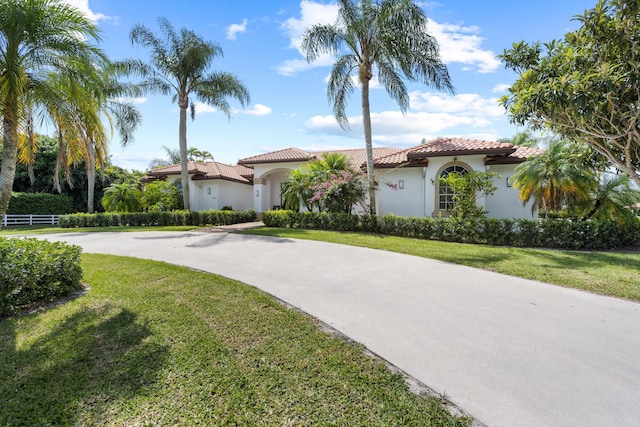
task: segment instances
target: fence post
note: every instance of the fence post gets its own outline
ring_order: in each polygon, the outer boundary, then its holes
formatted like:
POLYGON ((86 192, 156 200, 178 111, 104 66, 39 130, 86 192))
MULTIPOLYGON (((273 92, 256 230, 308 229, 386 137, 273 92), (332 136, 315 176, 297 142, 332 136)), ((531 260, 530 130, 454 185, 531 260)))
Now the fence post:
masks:
POLYGON ((3 227, 6 227, 7 225, 7 216, 8 215, 4 214, 3 219, 3 227))
POLYGON ((33 225, 33 215, 31 214, 29 214, 29 225, 33 225))
POLYGON ((51 218, 51 224, 54 225, 55 223, 55 217, 52 213, 51 218))

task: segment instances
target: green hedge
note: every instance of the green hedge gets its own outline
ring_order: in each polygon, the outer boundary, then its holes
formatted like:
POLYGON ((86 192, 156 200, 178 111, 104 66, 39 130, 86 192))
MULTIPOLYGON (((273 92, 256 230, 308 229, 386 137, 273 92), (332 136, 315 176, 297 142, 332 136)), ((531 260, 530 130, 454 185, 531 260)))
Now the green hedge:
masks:
POLYGON ((264 212, 263 219, 266 226, 275 227, 369 232, 396 236, 465 243, 526 247, 540 247, 579 250, 599 250, 640 246, 640 221, 631 226, 624 226, 614 222, 574 222, 563 220, 544 220, 540 221, 521 219, 469 219, 414 217, 403 217, 392 215, 374 217, 365 215, 338 214, 279 210, 264 212))
POLYGON ((170 226, 179 225, 194 226, 227 225, 255 221, 257 213, 253 210, 235 211, 210 210, 208 211, 179 211, 167 212, 119 213, 75 214, 59 216, 59 226, 63 228, 86 227, 125 226, 170 226))
POLYGON ((82 270, 80 264, 81 247, 59 242, 50 242, 30 238, 14 239, 0 238, 0 316, 10 314, 23 307, 38 302, 50 301, 58 297, 66 295, 80 288, 81 284, 82 270))
POLYGON ((54 215, 68 214, 74 212, 72 198, 66 195, 45 193, 13 193, 8 206, 7 214, 23 215, 27 214, 54 215))

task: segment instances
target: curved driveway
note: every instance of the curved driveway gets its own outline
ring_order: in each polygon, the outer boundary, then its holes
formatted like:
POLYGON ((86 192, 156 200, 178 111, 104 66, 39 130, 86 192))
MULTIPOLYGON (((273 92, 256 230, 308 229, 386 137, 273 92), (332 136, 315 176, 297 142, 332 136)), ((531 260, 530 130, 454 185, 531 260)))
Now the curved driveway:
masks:
POLYGON ((80 233, 39 236, 51 240, 62 240, 82 246, 86 252, 124 255, 165 261, 227 276, 257 287, 295 306, 330 325, 440 393, 480 421, 490 426, 640 426, 640 304, 436 261, 382 251, 319 242, 224 233, 131 232, 127 233, 80 233))

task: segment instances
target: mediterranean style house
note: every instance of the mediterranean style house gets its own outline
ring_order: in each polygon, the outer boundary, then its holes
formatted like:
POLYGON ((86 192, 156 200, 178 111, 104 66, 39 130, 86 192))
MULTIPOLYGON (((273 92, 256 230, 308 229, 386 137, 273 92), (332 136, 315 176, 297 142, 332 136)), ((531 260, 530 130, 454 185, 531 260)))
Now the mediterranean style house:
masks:
MULTIPOLYGON (((446 215, 451 205, 451 194, 446 186, 440 186, 438 178, 452 172, 477 171, 493 171, 499 175, 493 183, 498 188, 493 194, 479 199, 477 203, 488 211, 488 216, 495 218, 531 218, 535 211, 530 204, 523 204, 511 184, 514 168, 528 158, 541 153, 541 149, 515 146, 511 143, 457 138, 439 138, 414 147, 402 150, 388 147, 373 149, 375 170, 379 177, 377 211, 379 215, 391 214, 420 217, 446 215)), ((229 205, 235 210, 254 208, 259 215, 270 209, 278 209, 282 206, 281 183, 286 180, 288 172, 320 157, 324 152, 309 152, 296 148, 288 148, 238 160, 236 167, 216 162, 189 162, 190 188, 190 205, 193 210, 219 209, 229 205)), ((180 164, 148 171, 146 180, 166 179, 180 183, 180 164)), ((337 153, 344 154, 355 167, 363 167, 366 162, 366 153, 364 149, 332 150, 337 153)))

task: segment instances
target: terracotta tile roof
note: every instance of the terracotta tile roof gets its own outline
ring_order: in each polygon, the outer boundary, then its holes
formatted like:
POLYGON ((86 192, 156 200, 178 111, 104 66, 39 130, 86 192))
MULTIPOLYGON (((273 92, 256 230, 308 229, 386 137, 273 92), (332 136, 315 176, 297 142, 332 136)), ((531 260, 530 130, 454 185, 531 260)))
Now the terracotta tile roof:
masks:
MULTIPOLYGON (((177 174, 181 174, 181 166, 179 163, 173 165, 157 168, 152 170, 148 172, 148 175, 153 176, 161 176, 177 174)), ((188 172, 191 174, 202 173, 206 173, 200 162, 188 161, 188 172)))
POLYGON ((527 147, 515 146, 516 151, 506 156, 488 156, 485 160, 485 164, 491 165, 492 164, 513 164, 520 163, 524 162, 527 158, 538 155, 542 154, 544 150, 534 147, 527 147))
MULTIPOLYGON (((353 166, 357 167, 366 166, 366 148, 360 148, 356 149, 328 150, 310 153, 316 158, 320 158, 323 153, 333 153, 344 154, 353 166)), ((401 149, 390 147, 374 147, 373 150, 374 165, 375 163, 375 159, 398 152, 401 149)))
POLYGON ((246 164, 272 163, 284 162, 307 161, 313 158, 311 154, 294 147, 284 149, 242 159, 238 160, 238 164, 248 165, 246 164))
MULTIPOLYGON (((192 179, 196 180, 217 179, 227 180, 249 184, 252 182, 253 170, 247 167, 241 165, 233 166, 213 161, 211 162, 194 162, 190 161, 188 164, 189 173, 193 175, 192 179)), ((152 170, 146 174, 150 177, 160 177, 170 175, 178 175, 182 172, 180 164, 177 164, 152 170)))
POLYGON ((507 155, 517 151, 513 144, 494 141, 478 140, 458 138, 438 138, 414 148, 407 154, 408 159, 457 155, 484 154, 502 154, 507 155))
MULTIPOLYGON (((366 149, 362 148, 337 150, 325 150, 321 151, 307 152, 297 148, 289 148, 239 160, 238 164, 245 165, 263 163, 296 162, 313 160, 321 157, 323 153, 333 153, 344 154, 354 166, 358 167, 366 163, 366 149)), ((389 155, 401 149, 390 147, 378 147, 373 149, 373 155, 374 159, 378 157, 389 155)))
POLYGON ((375 167, 383 168, 396 167, 402 165, 408 165, 411 163, 407 157, 407 154, 414 148, 407 148, 409 149, 400 150, 394 153, 389 154, 385 156, 377 157, 374 161, 375 167))
POLYGON ((375 167, 388 168, 404 165, 409 166, 426 166, 429 157, 455 156, 481 154, 486 155, 485 164, 502 164, 519 163, 534 155, 539 154, 543 151, 537 148, 519 147, 512 144, 492 141, 457 138, 439 138, 421 145, 403 150, 386 156, 380 157, 375 160, 375 167))

